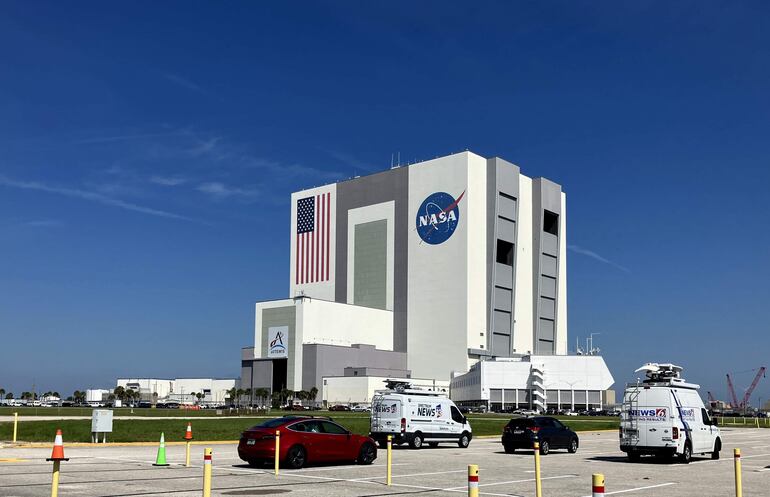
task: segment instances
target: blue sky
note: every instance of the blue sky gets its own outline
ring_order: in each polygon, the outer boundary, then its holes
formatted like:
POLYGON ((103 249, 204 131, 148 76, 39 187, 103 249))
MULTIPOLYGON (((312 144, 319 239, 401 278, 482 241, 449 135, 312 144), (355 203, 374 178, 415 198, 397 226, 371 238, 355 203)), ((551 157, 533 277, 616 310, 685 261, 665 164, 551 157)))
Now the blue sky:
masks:
MULTIPOLYGON (((768 205, 770 8, 763 2, 571 2, 368 3, 138 2, 124 5, 3 2, 0 14, 0 386, 18 393, 32 387, 62 391, 112 385, 116 376, 233 376, 239 374, 239 348, 252 342, 254 301, 288 295, 289 192, 387 168, 394 152, 410 162, 467 149, 516 162, 528 176, 545 176, 563 185, 568 197, 570 346, 592 331, 620 387, 643 361, 671 361, 685 365, 688 377, 725 398, 724 374, 765 365, 770 347, 768 205)), ((770 380, 764 380, 754 397, 770 398, 770 380)), ((738 389, 748 386, 752 373, 736 373, 738 389)))

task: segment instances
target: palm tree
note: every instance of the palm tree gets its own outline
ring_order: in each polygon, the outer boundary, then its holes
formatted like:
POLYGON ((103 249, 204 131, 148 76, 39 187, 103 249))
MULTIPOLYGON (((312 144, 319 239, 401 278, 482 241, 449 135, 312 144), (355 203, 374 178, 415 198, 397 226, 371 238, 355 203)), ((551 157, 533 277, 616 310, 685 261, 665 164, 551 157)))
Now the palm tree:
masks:
POLYGON ((260 405, 264 405, 266 402, 267 397, 269 397, 270 393, 269 389, 263 388, 258 388, 254 390, 254 394, 260 401, 260 405))
POLYGON ((4 388, 0 388, 0 397, 1 399, 3 395, 4 396, 6 392, 4 388))
POLYGON ((113 393, 119 400, 124 401, 126 398, 126 392, 123 386, 118 386, 114 389, 113 393))
POLYGON ((230 400, 230 404, 235 404, 237 393, 237 389, 234 387, 228 390, 227 391, 228 397, 230 400))
POLYGON ((314 404, 315 404, 316 398, 318 393, 318 389, 314 386, 309 390, 310 397, 314 404))
POLYGON ((196 397, 198 402, 199 405, 201 401, 205 396, 205 394, 201 392, 197 392, 199 393, 196 393, 196 397))
POLYGON ((8 392, 5 396, 5 399, 10 400, 14 399, 14 394, 12 392, 8 392))
POLYGON ((238 401, 237 402, 237 406, 240 407, 241 399, 244 394, 245 396, 245 390, 243 389, 237 389, 236 392, 237 397, 238 401))

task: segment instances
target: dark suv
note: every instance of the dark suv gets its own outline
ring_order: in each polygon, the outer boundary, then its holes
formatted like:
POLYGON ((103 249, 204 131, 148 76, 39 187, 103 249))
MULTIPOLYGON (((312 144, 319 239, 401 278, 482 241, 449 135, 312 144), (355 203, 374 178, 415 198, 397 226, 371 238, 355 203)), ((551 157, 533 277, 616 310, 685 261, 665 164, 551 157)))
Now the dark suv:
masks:
POLYGON ((532 417, 530 418, 512 418, 504 428, 502 436, 502 443, 506 453, 514 453, 516 449, 532 449, 536 440, 540 445, 540 454, 545 455, 552 449, 566 449, 571 453, 576 453, 579 442, 578 435, 555 418, 549 417, 532 417))

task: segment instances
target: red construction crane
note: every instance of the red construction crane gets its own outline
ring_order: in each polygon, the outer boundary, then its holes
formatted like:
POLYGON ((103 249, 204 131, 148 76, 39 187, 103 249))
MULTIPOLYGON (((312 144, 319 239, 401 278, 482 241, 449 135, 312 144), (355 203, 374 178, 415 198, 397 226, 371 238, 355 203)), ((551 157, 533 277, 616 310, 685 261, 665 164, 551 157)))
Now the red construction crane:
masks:
POLYGON ((761 377, 764 377, 766 369, 766 367, 762 366, 764 367, 760 367, 753 381, 750 386, 746 391, 741 403, 741 407, 745 408, 749 406, 749 401, 751 394, 756 387, 761 377))
POLYGON ((766 368, 765 366, 759 368, 751 384, 745 393, 741 401, 739 402, 736 395, 730 375, 731 374, 727 374, 727 379, 728 391, 732 400, 732 407, 735 409, 744 409, 749 406, 750 397, 757 385, 760 379, 765 376, 766 368))
POLYGON ((728 393, 730 394, 730 398, 732 402, 730 406, 734 409, 738 409, 739 405, 731 379, 729 372, 727 375, 727 379, 728 393))

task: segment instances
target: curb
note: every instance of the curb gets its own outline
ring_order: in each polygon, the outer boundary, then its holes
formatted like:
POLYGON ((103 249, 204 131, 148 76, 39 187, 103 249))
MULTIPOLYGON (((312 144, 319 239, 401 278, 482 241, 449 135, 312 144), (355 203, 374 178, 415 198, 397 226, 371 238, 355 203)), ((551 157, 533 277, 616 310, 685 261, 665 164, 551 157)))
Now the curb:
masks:
MULTIPOLYGON (((91 447, 95 448, 102 447, 141 446, 158 446, 158 442, 121 442, 99 443, 73 442, 68 442, 65 447, 91 447)), ((33 443, 20 443, 1 446, 3 448, 14 448, 18 449, 31 448, 50 448, 54 445, 52 443, 35 442, 33 443)), ((236 444, 240 441, 236 440, 229 440, 227 441, 192 441, 190 445, 213 445, 236 444)), ((173 441, 164 443, 168 446, 184 446, 188 442, 181 442, 173 441)))

